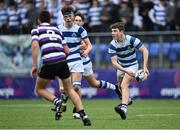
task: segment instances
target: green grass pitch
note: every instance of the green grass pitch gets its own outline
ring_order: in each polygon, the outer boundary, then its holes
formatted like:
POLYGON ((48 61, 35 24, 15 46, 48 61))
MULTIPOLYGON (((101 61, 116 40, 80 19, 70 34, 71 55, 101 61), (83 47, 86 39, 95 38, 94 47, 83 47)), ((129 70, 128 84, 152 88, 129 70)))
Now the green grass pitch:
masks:
POLYGON ((67 110, 63 115, 61 119, 57 121, 54 118, 54 113, 49 109, 53 108, 53 104, 41 99, 39 100, 0 100, 0 129, 180 129, 180 100, 134 100, 133 105, 129 106, 127 118, 126 120, 121 120, 120 116, 114 111, 114 107, 120 102, 116 99, 90 100, 83 100, 83 103, 92 123, 92 126, 83 126, 82 121, 77 119, 73 119, 72 114, 72 103, 68 100, 68 106, 67 110))

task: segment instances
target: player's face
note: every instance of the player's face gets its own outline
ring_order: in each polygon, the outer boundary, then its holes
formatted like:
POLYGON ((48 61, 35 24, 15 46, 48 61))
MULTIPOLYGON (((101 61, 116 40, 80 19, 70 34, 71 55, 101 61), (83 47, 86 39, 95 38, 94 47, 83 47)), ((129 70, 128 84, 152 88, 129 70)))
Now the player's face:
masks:
POLYGON ((83 26, 84 23, 81 17, 79 16, 75 16, 74 21, 74 23, 80 26, 83 26))
POLYGON ((124 33, 125 32, 118 30, 120 29, 112 29, 111 32, 112 32, 112 36, 114 40, 119 40, 123 37, 124 33))
POLYGON ((74 15, 72 14, 67 14, 69 15, 64 15, 64 21, 69 24, 69 23, 73 23, 74 17, 74 15))

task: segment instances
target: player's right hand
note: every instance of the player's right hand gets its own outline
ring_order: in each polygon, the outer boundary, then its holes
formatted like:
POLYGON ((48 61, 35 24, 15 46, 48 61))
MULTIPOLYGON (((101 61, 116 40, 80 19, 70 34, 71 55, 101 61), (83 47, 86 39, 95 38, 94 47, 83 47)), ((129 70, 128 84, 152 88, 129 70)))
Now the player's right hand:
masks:
POLYGON ((30 74, 32 78, 36 76, 37 76, 38 72, 38 68, 34 66, 31 68, 31 70, 30 74))

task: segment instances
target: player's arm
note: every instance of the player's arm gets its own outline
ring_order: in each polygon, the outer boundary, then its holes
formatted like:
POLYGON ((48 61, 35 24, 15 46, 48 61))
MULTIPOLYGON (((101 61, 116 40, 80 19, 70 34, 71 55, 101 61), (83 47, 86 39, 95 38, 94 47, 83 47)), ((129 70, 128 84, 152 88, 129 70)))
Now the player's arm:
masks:
POLYGON ((69 53, 69 48, 65 39, 64 38, 64 37, 61 31, 59 31, 62 38, 62 43, 64 50, 64 52, 67 56, 69 53))
POLYGON ((33 65, 31 71, 31 76, 33 77, 37 75, 38 71, 38 61, 39 47, 39 42, 37 40, 33 40, 32 43, 32 55, 33 65))
POLYGON ((149 76, 149 72, 147 66, 149 53, 147 48, 143 45, 139 48, 139 52, 140 50, 143 54, 143 68, 144 72, 148 74, 149 76))
MULTIPOLYGON (((81 42, 85 42, 83 44, 87 45, 86 46, 86 47, 85 51, 84 49, 82 55, 85 57, 87 57, 90 52, 92 49, 92 45, 89 39, 90 38, 87 38, 85 39, 81 42)), ((81 44, 82 44, 83 43, 81 43, 81 44)), ((81 45, 81 47, 82 47, 82 46, 81 45)))
POLYGON ((81 49, 82 51, 87 49, 87 46, 84 41, 81 41, 80 47, 80 51, 81 49))
POLYGON ((135 74, 127 69, 123 67, 117 62, 118 60, 116 55, 111 57, 111 62, 114 68, 118 70, 122 71, 133 77, 135 76, 135 74))
POLYGON ((65 44, 64 46, 63 44, 65 54, 68 55, 69 53, 69 48, 67 44, 65 44))

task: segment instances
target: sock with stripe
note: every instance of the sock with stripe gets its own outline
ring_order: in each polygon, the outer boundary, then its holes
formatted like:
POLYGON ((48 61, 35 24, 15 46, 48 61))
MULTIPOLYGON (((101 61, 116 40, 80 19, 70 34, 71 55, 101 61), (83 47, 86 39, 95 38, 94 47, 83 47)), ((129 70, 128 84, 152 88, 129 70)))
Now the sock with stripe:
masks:
POLYGON ((128 107, 128 105, 126 104, 121 104, 120 109, 124 111, 126 113, 127 113, 128 107))
POLYGON ((60 101, 60 99, 58 98, 54 98, 53 101, 54 105, 57 105, 60 101))
POLYGON ((84 110, 85 109, 81 110, 78 112, 83 120, 88 117, 84 110))
POLYGON ((105 88, 113 90, 117 89, 116 88, 114 84, 101 80, 100 81, 100 86, 98 87, 103 88, 105 88))

